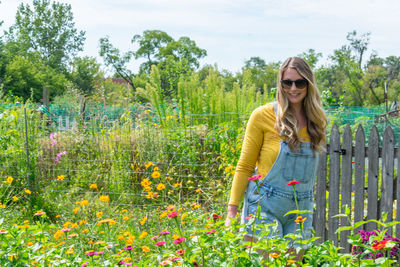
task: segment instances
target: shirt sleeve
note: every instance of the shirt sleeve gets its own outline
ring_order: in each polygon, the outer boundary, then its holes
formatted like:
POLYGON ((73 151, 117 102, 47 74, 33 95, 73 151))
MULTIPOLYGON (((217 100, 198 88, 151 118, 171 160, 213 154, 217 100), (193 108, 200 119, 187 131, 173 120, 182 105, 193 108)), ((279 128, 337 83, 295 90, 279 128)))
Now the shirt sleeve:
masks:
POLYGON ((237 205, 238 206, 243 196, 248 184, 248 179, 254 172, 256 163, 258 159, 263 141, 264 132, 262 128, 262 107, 261 107, 254 110, 251 115, 248 121, 246 128, 245 135, 240 156, 238 163, 236 167, 235 174, 233 179, 229 204, 237 205))

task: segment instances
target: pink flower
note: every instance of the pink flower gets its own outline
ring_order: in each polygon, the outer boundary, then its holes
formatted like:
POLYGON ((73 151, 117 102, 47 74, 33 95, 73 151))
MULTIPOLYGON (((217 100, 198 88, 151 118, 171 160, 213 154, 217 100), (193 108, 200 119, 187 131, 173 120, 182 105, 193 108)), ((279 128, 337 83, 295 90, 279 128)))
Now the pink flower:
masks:
POLYGON ((99 251, 101 252, 94 252, 94 255, 100 255, 104 253, 104 251, 99 251))
POLYGON ((155 240, 160 236, 158 235, 154 236, 150 239, 154 241, 155 240))
POLYGON ((290 181, 287 185, 288 186, 293 186, 300 183, 299 181, 294 180, 290 181))
POLYGON ((65 228, 60 230, 63 232, 71 231, 70 230, 70 228, 65 228))
POLYGON ((249 181, 253 181, 260 180, 262 177, 262 175, 256 175, 248 178, 249 181))
POLYGON ((213 213, 212 216, 213 219, 215 220, 221 217, 222 216, 220 216, 215 213, 213 213))
POLYGON ((179 244, 181 243, 186 239, 184 237, 180 237, 180 238, 173 240, 174 245, 175 244, 179 244))
POLYGON ((155 244, 157 246, 162 246, 167 243, 165 242, 167 241, 160 241, 155 244))
POLYGON ((204 233, 207 234, 212 234, 217 232, 215 231, 217 230, 213 229, 209 232, 204 233))
POLYGON ((124 247, 124 250, 131 250, 135 248, 135 246, 128 245, 125 249, 124 247))
POLYGON ((57 142, 55 138, 57 134, 58 133, 50 133, 50 138, 52 146, 54 146, 58 143, 57 142))
POLYGON ((167 231, 163 231, 158 234, 160 235, 166 235, 171 233, 167 231))
POLYGON ((247 220, 249 220, 255 215, 251 214, 248 216, 244 218, 247 220))
POLYGON ((163 261, 159 264, 163 266, 169 265, 170 262, 166 260, 167 261, 163 261))
POLYGON ((179 255, 183 255, 185 251, 186 250, 180 249, 175 252, 179 255))
POLYGON ((172 261, 176 261, 182 258, 180 257, 174 257, 172 258, 168 258, 172 261))
POLYGON ((59 162, 59 160, 62 158, 60 157, 67 154, 67 152, 65 151, 63 151, 59 153, 56 155, 56 160, 54 161, 59 162))
POLYGON ((169 218, 173 218, 178 216, 178 213, 175 211, 169 214, 168 215, 169 218))
POLYGON ((87 254, 85 255, 91 256, 95 255, 95 252, 93 251, 88 251, 84 253, 87 254))
POLYGON ((81 267, 86 267, 88 264, 88 262, 84 262, 86 263, 81 264, 81 267))

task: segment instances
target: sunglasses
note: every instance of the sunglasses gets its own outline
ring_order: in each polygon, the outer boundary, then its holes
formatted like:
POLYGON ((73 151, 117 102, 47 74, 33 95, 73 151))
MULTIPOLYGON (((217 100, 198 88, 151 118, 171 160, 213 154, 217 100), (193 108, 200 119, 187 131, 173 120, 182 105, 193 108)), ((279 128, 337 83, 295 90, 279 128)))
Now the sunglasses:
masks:
POLYGON ((294 81, 288 79, 286 80, 281 80, 281 85, 284 89, 288 89, 292 87, 293 83, 295 84, 296 88, 300 89, 304 89, 308 85, 308 81, 305 79, 298 79, 294 81))

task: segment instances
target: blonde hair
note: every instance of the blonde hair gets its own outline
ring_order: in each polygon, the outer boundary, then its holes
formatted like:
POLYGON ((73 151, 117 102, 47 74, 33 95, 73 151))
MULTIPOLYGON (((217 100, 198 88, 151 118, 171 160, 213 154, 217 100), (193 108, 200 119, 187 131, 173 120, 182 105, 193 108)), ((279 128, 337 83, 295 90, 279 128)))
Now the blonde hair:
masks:
POLYGON ((281 81, 285 71, 289 68, 295 69, 300 75, 308 81, 307 94, 303 101, 303 109, 305 113, 307 121, 307 130, 310 137, 311 145, 313 151, 320 152, 324 150, 324 146, 326 139, 325 131, 327 124, 327 120, 321 103, 320 94, 315 82, 314 74, 306 61, 298 57, 290 57, 282 65, 278 74, 277 87, 278 88, 276 97, 278 105, 277 112, 277 120, 275 126, 278 132, 287 137, 289 141, 290 150, 297 150, 300 145, 300 140, 298 134, 298 123, 292 109, 290 108, 289 101, 282 88, 280 81, 281 81))

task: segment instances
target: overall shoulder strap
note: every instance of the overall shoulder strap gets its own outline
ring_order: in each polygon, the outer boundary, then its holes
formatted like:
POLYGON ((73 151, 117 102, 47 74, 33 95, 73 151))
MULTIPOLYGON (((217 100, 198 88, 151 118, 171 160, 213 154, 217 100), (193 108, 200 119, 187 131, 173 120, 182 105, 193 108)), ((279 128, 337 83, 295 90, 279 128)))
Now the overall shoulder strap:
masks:
POLYGON ((275 101, 271 103, 273 106, 274 112, 277 117, 277 111, 278 105, 277 101, 275 101))

